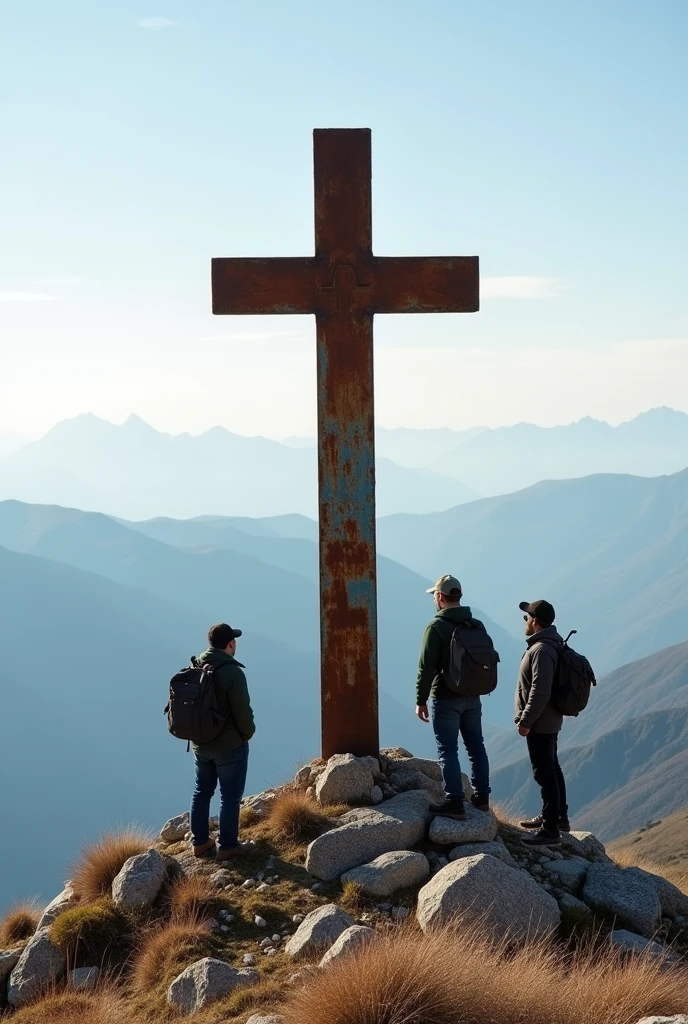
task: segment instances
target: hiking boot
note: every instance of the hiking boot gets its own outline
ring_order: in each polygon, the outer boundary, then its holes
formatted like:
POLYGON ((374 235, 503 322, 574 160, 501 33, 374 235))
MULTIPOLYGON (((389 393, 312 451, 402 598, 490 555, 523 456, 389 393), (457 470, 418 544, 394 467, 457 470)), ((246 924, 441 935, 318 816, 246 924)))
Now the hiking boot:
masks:
POLYGON ((442 804, 431 804, 429 810, 435 815, 450 818, 456 820, 466 820, 466 815, 463 801, 445 800, 442 804))
POLYGON ((199 858, 205 856, 205 855, 215 851, 216 844, 214 839, 210 838, 203 844, 193 846, 193 853, 194 857, 199 858))
POLYGON ((550 831, 542 827, 532 835, 521 838, 521 842, 525 845, 532 847, 537 847, 544 846, 552 848, 561 846, 561 837, 559 831, 550 831))
MULTIPOLYGON (((520 828, 537 830, 543 827, 543 818, 541 813, 535 817, 531 819, 524 820, 520 822, 520 828)), ((563 817, 559 820, 558 827, 559 832, 564 832, 569 833, 571 829, 570 823, 568 817, 563 817)))
POLYGON ((490 811, 489 796, 488 794, 478 794, 471 795, 470 802, 476 809, 486 813, 490 811))
POLYGON ((217 851, 216 860, 220 862, 231 860, 246 852, 245 844, 239 843, 235 846, 228 849, 220 849, 217 851))

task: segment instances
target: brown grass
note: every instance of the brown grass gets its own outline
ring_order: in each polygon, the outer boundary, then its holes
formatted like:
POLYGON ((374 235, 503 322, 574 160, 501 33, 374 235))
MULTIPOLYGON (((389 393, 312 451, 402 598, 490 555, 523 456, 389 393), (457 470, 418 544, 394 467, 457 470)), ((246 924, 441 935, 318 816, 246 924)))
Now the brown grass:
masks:
POLYGON ((33 903, 22 903, 10 909, 0 922, 0 947, 10 947, 21 941, 28 939, 33 935, 40 920, 40 914, 33 903))
POLYGON ((51 941, 64 952, 70 965, 74 967, 90 966, 107 967, 123 963, 129 955, 133 940, 132 926, 129 917, 115 906, 111 898, 103 896, 100 900, 77 906, 60 915, 50 928, 51 941))
POLYGON ((357 914, 362 910, 365 904, 362 885, 356 882, 348 881, 343 884, 341 897, 337 901, 342 908, 351 914, 357 914))
POLYGON ((678 888, 686 895, 688 895, 688 869, 682 864, 673 864, 661 863, 640 854, 634 853, 632 848, 624 848, 616 850, 607 850, 617 866, 624 868, 635 866, 656 875, 662 876, 678 888))
POLYGON ((19 1010, 11 1019, 14 1024, 121 1024, 125 1021, 129 1024, 137 1024, 137 1018, 126 1009, 114 993, 106 991, 90 994, 80 994, 67 991, 50 995, 38 1002, 19 1010))
POLYGON ((267 979, 255 986, 248 988, 239 988, 226 998, 212 1005, 205 1011, 194 1015, 194 1024, 229 1024, 241 1015, 241 1021, 245 1020, 245 1014, 251 1015, 259 1011, 266 1013, 274 1006, 277 1012, 279 1002, 284 998, 284 984, 277 980, 267 979))
POLYGON ((210 883, 208 875, 198 873, 187 876, 183 876, 173 883, 169 892, 169 911, 172 921, 177 922, 193 921, 212 917, 218 901, 218 893, 216 888, 210 883))
POLYGON ((168 985, 178 973, 195 960, 202 958, 204 954, 200 947, 209 937, 207 926, 198 920, 187 920, 183 922, 171 922, 160 929, 152 932, 144 938, 134 960, 131 975, 131 983, 135 992, 146 993, 160 984, 168 985))
POLYGON ((74 870, 72 884, 75 892, 82 902, 89 902, 110 894, 112 882, 128 859, 146 851, 151 845, 149 836, 133 828, 128 828, 119 833, 105 833, 97 843, 87 846, 74 870))
POLYGON ((567 958, 540 943, 515 951, 489 945, 474 927, 465 926, 457 933, 436 933, 427 937, 409 930, 381 938, 344 961, 331 966, 307 986, 290 994, 280 1010, 286 1024, 460 1024, 590 1024, 633 1024, 645 1015, 675 1015, 685 1010, 688 970, 666 970, 649 958, 635 957, 625 963, 613 953, 582 954, 567 958))
POLYGON ((261 815, 252 807, 246 806, 241 808, 239 818, 240 829, 247 829, 257 824, 262 820, 261 815))
POLYGON ((299 844, 313 839, 332 826, 326 811, 303 792, 295 790, 287 790, 280 794, 270 807, 267 817, 267 823, 270 834, 275 838, 292 843, 299 844))

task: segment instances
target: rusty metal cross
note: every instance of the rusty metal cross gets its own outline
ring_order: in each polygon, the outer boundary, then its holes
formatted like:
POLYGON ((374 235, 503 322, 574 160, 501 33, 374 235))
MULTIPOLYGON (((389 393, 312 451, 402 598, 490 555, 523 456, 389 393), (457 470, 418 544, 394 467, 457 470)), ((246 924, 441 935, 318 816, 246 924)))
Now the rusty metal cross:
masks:
POLYGON ((316 314, 317 343, 322 735, 322 757, 347 752, 362 755, 378 753, 377 629, 373 369, 373 317, 375 313, 472 312, 479 308, 478 257, 376 257, 372 251, 371 178, 371 134, 369 129, 318 129, 314 130, 315 256, 298 258, 221 258, 212 260, 213 314, 316 314))

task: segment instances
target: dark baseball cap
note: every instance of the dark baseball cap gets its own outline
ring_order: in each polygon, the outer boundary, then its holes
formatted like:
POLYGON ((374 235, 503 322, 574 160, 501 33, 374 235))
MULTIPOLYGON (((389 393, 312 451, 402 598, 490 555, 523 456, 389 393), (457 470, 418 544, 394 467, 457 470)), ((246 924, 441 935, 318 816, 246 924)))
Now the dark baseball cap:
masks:
POLYGON ((242 635, 242 630, 234 628, 225 623, 220 623, 211 627, 208 633, 208 640, 212 647, 223 649, 232 641, 242 635))
POLYGON ((554 623, 556 616, 554 606, 545 600, 538 600, 533 602, 524 601, 519 604, 520 610, 526 613, 545 626, 550 626, 554 623))

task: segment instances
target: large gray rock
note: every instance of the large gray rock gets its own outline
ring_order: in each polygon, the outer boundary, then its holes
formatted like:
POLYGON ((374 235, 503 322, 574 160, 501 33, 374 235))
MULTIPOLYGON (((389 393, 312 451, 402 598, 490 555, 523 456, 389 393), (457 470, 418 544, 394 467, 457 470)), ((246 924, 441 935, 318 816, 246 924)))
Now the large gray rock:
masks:
POLYGON ((428 880, 430 868, 427 858, 423 853, 407 851, 394 851, 381 855, 370 862, 345 873, 342 877, 342 882, 352 882, 361 886, 365 894, 377 897, 388 897, 398 890, 416 885, 428 880))
POLYGON ((455 845, 464 843, 483 842, 494 840, 497 835, 498 829, 496 820, 492 814, 477 810, 469 803, 465 803, 466 819, 462 821, 440 816, 435 816, 430 826, 429 835, 430 841, 439 845, 455 845))
POLYGON ((566 885, 576 888, 582 884, 586 877, 591 863, 585 861, 572 859, 570 860, 557 860, 551 861, 544 866, 544 871, 548 874, 554 877, 566 885))
POLYGON ((296 961, 310 952, 326 950, 336 941, 343 932, 352 927, 355 923, 350 915, 334 904, 327 904, 309 913, 285 945, 285 952, 296 961))
POLYGON ((265 817, 268 812, 277 798, 277 791, 273 790, 268 790, 261 793, 248 796, 242 799, 241 808, 252 812, 261 818, 265 817))
POLYGON ((688 917, 688 896, 662 876, 651 875, 656 884, 660 900, 662 911, 662 915, 673 918, 677 916, 688 917))
POLYGON ((371 791, 375 782, 370 763, 351 754, 341 754, 330 757, 325 769, 318 778, 315 788, 317 801, 322 805, 349 804, 363 800, 369 800, 371 791))
POLYGON ((661 924, 661 904, 656 883, 653 876, 636 868, 621 869, 612 864, 594 863, 590 866, 583 891, 583 898, 593 909, 613 918, 634 932, 651 938, 661 924))
POLYGON ((166 843, 175 843, 183 840, 190 827, 190 816, 188 811, 167 820, 160 833, 159 838, 166 843))
POLYGON ((323 957, 319 965, 323 969, 334 962, 356 951, 363 945, 378 937, 378 933, 373 928, 357 925, 353 925, 341 934, 323 957))
POLYGON ((57 918, 63 913, 72 908, 78 903, 78 898, 71 884, 67 884, 64 889, 45 909, 40 919, 36 930, 40 931, 52 925, 57 918))
POLYGON ((61 979, 65 972, 66 966, 65 955, 50 941, 49 930, 45 929, 35 935, 24 949, 16 965, 10 975, 7 996, 10 1006, 19 1007, 32 1000, 61 979))
POLYGON ((443 779, 440 765, 437 760, 412 756, 412 757, 391 761, 388 765, 388 775, 390 776, 399 771, 418 771, 430 779, 436 782, 442 783, 443 779))
POLYGON ((424 932, 443 926, 449 926, 462 916, 474 919, 498 936, 507 935, 519 940, 550 934, 560 923, 560 912, 556 900, 542 889, 528 873, 518 871, 487 854, 456 860, 440 871, 418 892, 417 919, 424 932))
POLYGON ((594 913, 585 903, 570 893, 564 893, 558 901, 562 917, 562 922, 564 926, 569 932, 590 926, 594 920, 594 913))
POLYGON ((610 936, 610 942, 615 948, 627 951, 658 957, 665 960, 669 954, 669 950, 661 943, 636 934, 627 930, 619 929, 614 929, 610 936))
POLYGON ((246 1024, 282 1024, 284 1019, 281 1015, 274 1014, 262 1015, 264 1014, 253 1014, 246 1022, 246 1024))
POLYGON ((237 987, 255 984, 259 978, 258 972, 252 968, 238 969, 223 961, 214 958, 206 957, 194 963, 184 970, 168 987, 167 1002, 185 1014, 192 1014, 227 995, 237 987))
POLYGON ((584 831, 573 831, 569 833, 562 832, 561 835, 562 846, 571 852, 585 857, 591 860, 606 863, 611 863, 611 860, 606 853, 604 846, 592 833, 584 831))
POLYGON ((2 984, 9 976, 12 971, 19 961, 22 951, 21 949, 9 949, 7 950, 0 950, 0 984, 2 984))
POLYGON ((165 880, 167 872, 165 861, 158 851, 152 849, 128 859, 112 883, 112 897, 115 904, 125 910, 133 910, 150 906, 155 900, 165 880))
POLYGON ((499 841, 480 842, 462 844, 457 846, 451 850, 448 856, 450 861, 454 861, 461 858, 479 855, 483 854, 495 857, 511 867, 517 867, 517 864, 513 857, 504 843, 499 841))
POLYGON ((345 871, 369 862, 386 852, 410 849, 423 839, 430 815, 428 810, 429 800, 426 791, 412 791, 385 801, 376 808, 359 808, 342 816, 340 826, 325 833, 314 840, 307 849, 306 868, 312 874, 324 880, 331 880, 342 875, 345 871))
POLYGON ((406 791, 422 789, 426 791, 433 802, 442 802, 444 798, 444 787, 442 783, 432 779, 419 770, 402 767, 388 775, 389 784, 394 792, 401 793, 406 791))

